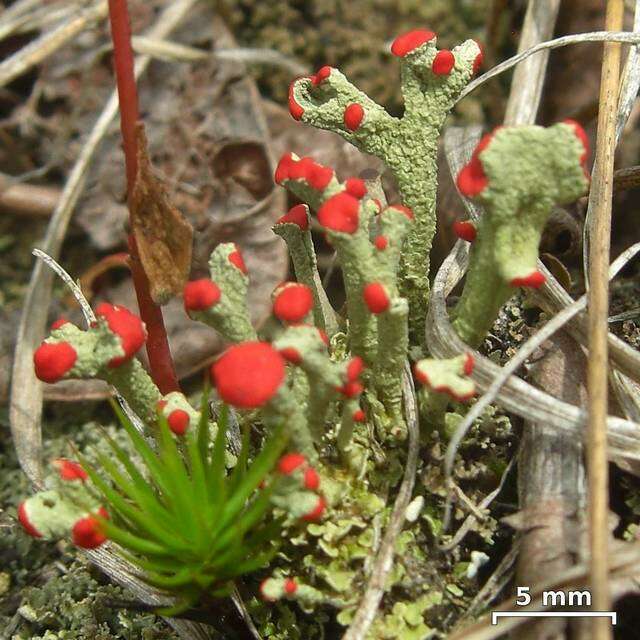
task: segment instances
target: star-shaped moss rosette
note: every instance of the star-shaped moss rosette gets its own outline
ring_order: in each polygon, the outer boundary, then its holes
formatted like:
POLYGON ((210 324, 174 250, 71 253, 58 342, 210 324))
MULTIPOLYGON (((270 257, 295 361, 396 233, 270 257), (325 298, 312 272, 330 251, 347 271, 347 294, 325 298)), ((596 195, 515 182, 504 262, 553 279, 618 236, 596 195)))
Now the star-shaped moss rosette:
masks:
POLYGON ((362 358, 373 373, 373 380, 395 429, 402 433, 404 423, 401 410, 401 373, 408 346, 407 316, 408 308, 406 299, 401 296, 398 275, 400 259, 405 247, 405 239, 414 223, 414 215, 410 209, 401 205, 391 205, 382 210, 379 202, 369 196, 364 181, 356 177, 340 182, 332 169, 316 162, 310 158, 300 158, 293 154, 285 154, 279 163, 275 173, 275 180, 304 200, 317 212, 317 218, 337 253, 342 271, 347 301, 348 340, 351 353, 362 358))
POLYGON ((227 472, 225 458, 228 411, 223 407, 213 435, 206 414, 208 394, 204 393, 199 420, 186 431, 180 441, 172 434, 167 420, 161 415, 151 444, 139 433, 125 415, 114 405, 122 426, 131 440, 142 462, 137 462, 117 443, 105 433, 110 454, 95 453, 95 465, 78 453, 80 463, 68 460, 55 461, 59 477, 46 480, 51 487, 26 499, 18 508, 18 517, 25 531, 31 536, 44 539, 71 538, 76 545, 85 548, 97 548, 108 540, 115 543, 123 555, 141 569, 141 577, 150 584, 179 596, 176 606, 162 613, 175 615, 194 605, 203 594, 218 596, 228 595, 233 579, 264 567, 278 549, 285 519, 288 527, 319 521, 325 512, 325 501, 320 491, 320 476, 303 455, 297 453, 281 454, 288 442, 283 424, 274 428, 249 465, 249 433, 245 431, 235 467, 227 472))
POLYGON ((436 393, 445 394, 455 401, 464 402, 475 396, 476 391, 474 382, 470 377, 474 367, 474 357, 470 354, 463 355, 448 359, 424 359, 417 362, 414 366, 414 374, 416 378, 423 386, 436 393))
POLYGON ((457 179, 458 188, 463 195, 475 199, 483 205, 484 213, 478 222, 459 222, 454 229, 462 239, 472 242, 469 267, 462 296, 453 313, 453 325, 460 337, 471 346, 478 346, 491 328, 500 308, 519 287, 538 288, 544 284, 544 276, 537 270, 538 248, 542 232, 554 205, 569 204, 586 192, 589 181, 585 165, 588 152, 587 136, 576 122, 568 121, 546 128, 535 126, 500 127, 479 142, 470 161, 460 172, 457 179))
POLYGON ((146 340, 146 330, 140 318, 122 306, 103 303, 96 308, 97 321, 87 330, 82 330, 69 322, 61 321, 54 323, 51 334, 34 352, 34 366, 37 377, 44 382, 52 383, 65 379, 77 378, 82 379, 98 378, 112 384, 144 421, 152 424, 155 419, 155 407, 161 396, 157 387, 134 355, 143 345, 146 340))
POLYGON ((400 289, 409 302, 411 334, 418 342, 422 342, 429 287, 429 255, 436 225, 437 143, 444 122, 460 93, 482 63, 482 52, 477 42, 469 40, 451 50, 437 50, 436 35, 429 30, 415 30, 396 37, 390 51, 401 60, 401 87, 405 104, 405 112, 402 118, 392 117, 380 106, 350 83, 339 70, 324 66, 314 75, 297 79, 291 84, 289 92, 289 108, 293 117, 311 125, 338 133, 361 150, 380 157, 394 173, 404 203, 413 210, 416 220, 409 234, 407 246, 403 256, 403 276, 400 289))

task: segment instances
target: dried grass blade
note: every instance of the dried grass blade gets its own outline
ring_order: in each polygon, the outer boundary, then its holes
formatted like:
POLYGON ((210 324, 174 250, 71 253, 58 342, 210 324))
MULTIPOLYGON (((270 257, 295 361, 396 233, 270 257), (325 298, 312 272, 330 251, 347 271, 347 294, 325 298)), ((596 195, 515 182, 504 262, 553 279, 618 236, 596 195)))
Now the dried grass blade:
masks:
MULTIPOLYGON (((588 402, 587 460, 590 572, 592 603, 595 610, 608 611, 611 603, 609 580, 609 486, 606 431, 606 422, 608 410, 608 319, 609 297, 608 267, 610 254, 614 159, 616 143, 616 106, 618 97, 621 50, 620 43, 607 42, 604 47, 600 91, 595 163, 589 197, 589 207, 592 211, 592 227, 587 226, 591 239, 589 250, 589 281, 591 285, 588 291, 589 353, 587 372, 588 402)), ((624 0, 607 0, 606 27, 610 32, 622 27, 624 13, 624 0)), ((611 625, 605 618, 593 618, 590 627, 595 640, 606 640, 612 637, 611 625)))
MULTIPOLYGON (((549 51, 545 50, 539 55, 526 58, 516 68, 514 72, 504 119, 504 125, 533 124, 535 121, 541 98, 546 73, 549 51)), ((522 53, 539 43, 550 38, 553 34, 560 5, 560 0, 529 0, 520 38, 518 52, 522 53)))

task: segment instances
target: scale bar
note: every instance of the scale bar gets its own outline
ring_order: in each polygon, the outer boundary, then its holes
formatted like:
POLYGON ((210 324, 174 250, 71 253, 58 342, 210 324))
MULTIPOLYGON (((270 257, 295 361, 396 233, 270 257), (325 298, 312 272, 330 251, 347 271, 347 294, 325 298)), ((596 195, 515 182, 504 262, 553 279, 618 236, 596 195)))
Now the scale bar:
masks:
POLYGON ((577 618, 582 617, 586 618, 595 617, 610 617, 612 625, 616 625, 617 621, 617 613, 612 611, 572 611, 568 612, 556 611, 531 612, 521 611, 505 611, 503 612, 492 612, 492 625, 498 625, 498 618, 515 617, 540 618, 553 617, 577 618))

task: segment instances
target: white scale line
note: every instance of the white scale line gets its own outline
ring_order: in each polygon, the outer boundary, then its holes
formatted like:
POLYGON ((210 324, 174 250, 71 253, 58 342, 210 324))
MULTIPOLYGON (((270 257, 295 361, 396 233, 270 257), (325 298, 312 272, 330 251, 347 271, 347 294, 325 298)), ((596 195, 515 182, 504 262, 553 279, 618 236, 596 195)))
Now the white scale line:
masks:
POLYGON ((508 611, 502 612, 492 612, 492 625, 497 625, 500 617, 530 617, 534 618, 557 617, 577 618, 578 617, 610 617, 613 626, 617 624, 617 613, 612 611, 590 611, 580 612, 576 611, 570 612, 556 612, 554 611, 544 612, 508 611))

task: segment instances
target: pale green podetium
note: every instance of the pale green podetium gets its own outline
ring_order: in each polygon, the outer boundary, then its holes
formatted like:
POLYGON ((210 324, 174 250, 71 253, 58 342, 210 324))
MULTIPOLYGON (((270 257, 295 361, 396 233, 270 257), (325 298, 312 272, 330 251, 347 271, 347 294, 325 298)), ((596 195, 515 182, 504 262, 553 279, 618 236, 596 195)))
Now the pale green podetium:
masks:
POLYGON ((514 294, 518 286, 540 287, 545 279, 537 270, 538 248, 542 232, 554 205, 569 204, 584 194, 589 183, 583 164, 586 154, 584 145, 577 136, 574 124, 560 123, 548 128, 537 126, 509 127, 497 129, 489 143, 469 164, 480 162, 487 180, 486 186, 475 197, 483 205, 484 213, 477 223, 477 235, 471 246, 469 266, 462 296, 453 313, 453 326, 462 340, 476 348, 490 330, 502 305, 514 294))
POLYGON ((479 45, 474 40, 468 40, 453 49, 454 65, 448 74, 438 75, 431 70, 437 52, 435 36, 430 40, 401 56, 401 90, 404 98, 405 112, 402 118, 393 117, 350 83, 337 69, 331 69, 330 74, 320 82, 314 83, 314 78, 304 77, 294 82, 291 89, 291 97, 295 105, 302 109, 301 120, 311 125, 338 133, 362 151, 375 155, 384 161, 395 176, 404 204, 413 210, 416 220, 410 231, 404 251, 400 292, 407 299, 410 307, 409 326, 413 341, 422 344, 424 340, 424 325, 429 295, 429 257, 436 226, 437 144, 445 119, 474 72, 474 66, 481 53, 479 45), (365 113, 355 129, 345 123, 345 110, 352 104, 360 105, 365 113))
POLYGON ((73 367, 65 374, 64 379, 101 379, 114 386, 140 418, 148 424, 154 424, 156 416, 156 406, 161 397, 160 391, 142 365, 135 357, 115 367, 108 366, 110 361, 124 355, 120 337, 112 332, 105 321, 100 317, 94 325, 85 331, 68 322, 52 332, 46 343, 69 342, 78 355, 73 367))
POLYGON ((214 328, 227 340, 234 343, 258 339, 252 324, 247 303, 248 277, 238 266, 231 261, 230 257, 237 253, 237 247, 232 243, 220 243, 212 252, 209 261, 211 279, 219 288, 221 293, 219 301, 208 309, 201 311, 190 311, 189 316, 214 328))

